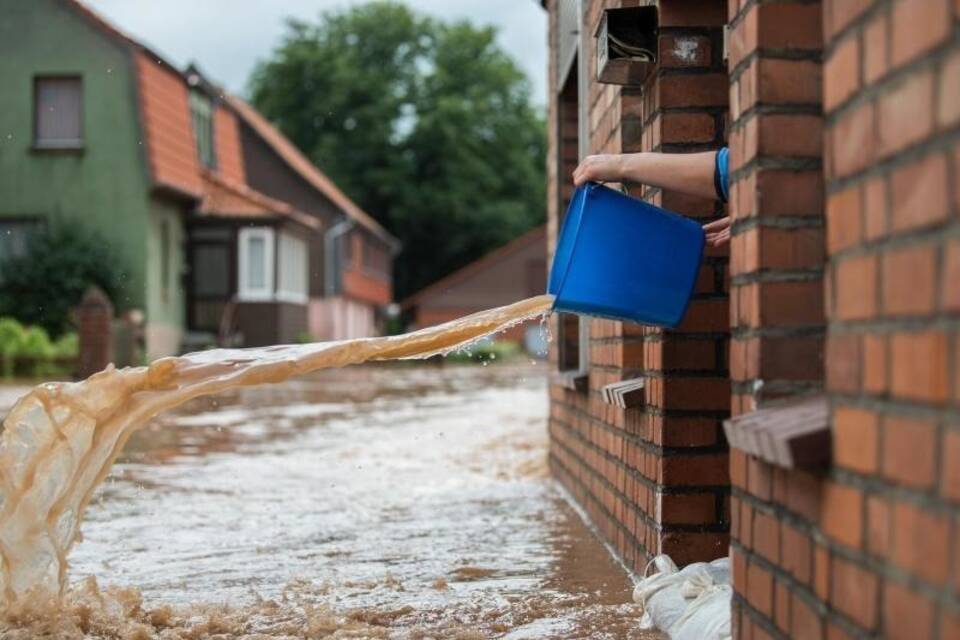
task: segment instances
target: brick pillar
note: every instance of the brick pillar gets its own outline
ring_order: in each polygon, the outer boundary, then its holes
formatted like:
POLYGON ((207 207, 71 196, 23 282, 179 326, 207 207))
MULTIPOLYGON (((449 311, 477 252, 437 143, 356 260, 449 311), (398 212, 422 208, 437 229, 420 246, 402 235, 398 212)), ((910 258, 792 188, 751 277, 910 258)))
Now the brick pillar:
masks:
MULTIPOLYGON (((720 424, 730 411, 730 384, 727 372, 728 312, 727 251, 708 248, 693 301, 681 326, 671 331, 625 324, 622 329, 627 340, 637 340, 636 360, 626 357, 623 365, 639 367, 647 379, 646 406, 628 416, 627 426, 637 437, 637 444, 648 464, 641 470, 651 496, 644 520, 646 554, 668 553, 680 564, 725 556, 728 543, 728 456, 720 424)), ((659 68, 641 92, 631 91, 624 99, 623 149, 627 151, 693 152, 717 149, 725 143, 728 90, 728 79, 723 63, 724 3, 711 1, 664 0, 660 1, 659 68)), ((646 200, 706 223, 725 214, 723 203, 647 188, 641 192, 646 200)))
POLYGON ((738 303, 731 368, 739 398, 734 410, 742 411, 771 396, 820 387, 819 369, 831 410, 832 448, 830 466, 817 473, 782 469, 735 451, 731 455, 735 638, 960 638, 960 564, 960 330, 960 190, 960 4, 951 0, 824 0, 822 4, 823 82, 815 82, 814 37, 803 25, 817 23, 818 2, 741 3, 731 0, 731 94, 733 102, 737 221, 731 258, 738 303), (826 235, 821 243, 787 234, 816 233, 803 190, 789 191, 762 178, 766 170, 805 174, 812 137, 805 127, 779 128, 765 140, 764 116, 797 117, 822 85, 826 235), (805 356, 802 339, 815 349, 814 303, 795 303, 762 288, 764 282, 813 282, 815 243, 825 248, 825 362, 821 368, 805 356), (748 239, 767 217, 788 221, 774 242, 748 239), (765 337, 786 341, 782 350, 765 350, 765 337))
MULTIPOLYGON (((824 195, 822 168, 823 124, 821 100, 822 10, 818 0, 772 0, 764 3, 729 0, 730 148, 732 237, 731 252, 730 374, 733 387, 733 414, 750 413, 768 400, 823 389, 823 341, 824 195)), ((814 566, 816 526, 821 507, 821 483, 815 475, 797 470, 786 471, 735 449, 731 451, 731 533, 735 596, 733 605, 735 637, 822 638, 824 628, 820 608, 814 601, 827 576, 814 566)))
POLYGON ((824 111, 826 115, 828 288, 827 389, 833 405, 834 466, 827 494, 843 496, 844 509, 857 509, 857 518, 843 517, 844 529, 822 521, 827 540, 822 552, 834 585, 827 599, 830 625, 845 624, 853 632, 891 638, 960 638, 960 412, 960 98, 960 4, 949 0, 825 1, 824 111))
POLYGON ((738 414, 755 409, 763 400, 822 387, 823 287, 823 213, 821 85, 821 3, 803 0, 748 3, 731 0, 729 50, 731 122, 731 211, 734 221, 731 249, 732 298, 730 322, 733 328, 730 366, 734 389, 733 413, 738 414))
POLYGON ((95 286, 88 289, 84 295, 79 306, 74 310, 78 329, 79 349, 77 375, 82 379, 102 370, 112 362, 112 336, 113 306, 104 292, 95 286))

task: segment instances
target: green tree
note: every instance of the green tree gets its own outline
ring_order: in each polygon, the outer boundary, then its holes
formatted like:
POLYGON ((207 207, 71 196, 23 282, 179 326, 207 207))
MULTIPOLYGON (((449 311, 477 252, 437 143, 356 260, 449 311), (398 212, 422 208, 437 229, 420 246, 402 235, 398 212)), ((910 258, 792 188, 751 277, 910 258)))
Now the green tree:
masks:
MULTIPOLYGON (((9 316, 28 326, 40 326, 51 336, 58 337, 70 328, 70 310, 79 303, 83 294, 90 285, 98 285, 111 299, 116 300, 120 290, 123 271, 108 244, 85 227, 54 220, 44 228, 31 236, 25 254, 4 260, 0 266, 0 316, 9 316)), ((37 345, 41 340, 34 338, 37 345)))
POLYGON ((513 238, 544 220, 545 124, 541 112, 531 104, 529 83, 516 65, 495 43, 496 30, 463 22, 447 24, 426 18, 395 2, 377 1, 347 10, 322 14, 317 25, 291 20, 284 40, 269 59, 259 64, 249 83, 253 103, 355 200, 402 240, 404 248, 396 264, 396 288, 400 297, 410 293, 513 238))

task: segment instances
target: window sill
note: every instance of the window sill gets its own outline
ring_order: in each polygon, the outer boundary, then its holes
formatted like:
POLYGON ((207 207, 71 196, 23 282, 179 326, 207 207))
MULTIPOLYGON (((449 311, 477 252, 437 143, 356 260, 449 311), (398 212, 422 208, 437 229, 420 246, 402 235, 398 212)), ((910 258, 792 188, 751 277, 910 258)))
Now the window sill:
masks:
POLYGON ((283 303, 300 305, 304 306, 308 304, 309 300, 308 296, 283 292, 277 292, 273 294, 267 293, 248 293, 240 294, 237 298, 237 302, 242 303, 283 303))
POLYGON ((85 147, 82 141, 76 141, 78 142, 48 143, 34 142, 30 149, 31 153, 40 154, 58 154, 81 155, 85 154, 85 147))
POLYGON ((278 291, 274 297, 275 301, 292 304, 305 305, 309 302, 309 297, 304 294, 278 291))
POLYGON ((643 405, 645 401, 645 378, 635 378, 607 385, 602 388, 602 395, 605 402, 612 405, 625 409, 637 407, 643 405))
POLYGON ((551 377, 552 382, 566 389, 583 393, 587 391, 588 387, 589 377, 585 371, 577 370, 571 371, 554 372, 551 377))
POLYGON ((730 419, 724 422, 724 429, 730 446, 775 465, 788 469, 821 467, 829 464, 831 457, 831 442, 829 406, 826 396, 819 395, 792 400, 730 419))

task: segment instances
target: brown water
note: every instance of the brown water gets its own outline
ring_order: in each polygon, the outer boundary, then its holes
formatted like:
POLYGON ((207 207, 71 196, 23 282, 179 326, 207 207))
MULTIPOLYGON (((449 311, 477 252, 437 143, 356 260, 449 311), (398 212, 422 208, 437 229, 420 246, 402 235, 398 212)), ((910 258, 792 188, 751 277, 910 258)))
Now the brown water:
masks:
POLYGON ((153 420, 132 436, 87 510, 83 540, 70 552, 72 586, 63 602, 33 609, 33 617, 0 615, 0 638, 52 637, 168 638, 235 637, 264 638, 638 638, 636 609, 630 604, 629 580, 561 497, 546 471, 546 366, 514 363, 504 366, 374 365, 318 372, 276 385, 240 389, 192 401, 153 420), (102 583, 129 586, 94 589, 84 576, 97 575, 102 583))
POLYGON ((214 350, 158 360, 148 367, 107 370, 78 383, 51 383, 40 385, 19 401, 6 419, 0 449, 0 592, 7 603, 13 603, 27 594, 61 594, 66 587, 67 553, 79 538, 82 516, 97 486, 102 482, 130 436, 150 418, 192 399, 240 387, 280 382, 309 372, 371 361, 426 357, 447 352, 489 334, 548 311, 553 298, 541 296, 401 336, 241 350, 214 350))

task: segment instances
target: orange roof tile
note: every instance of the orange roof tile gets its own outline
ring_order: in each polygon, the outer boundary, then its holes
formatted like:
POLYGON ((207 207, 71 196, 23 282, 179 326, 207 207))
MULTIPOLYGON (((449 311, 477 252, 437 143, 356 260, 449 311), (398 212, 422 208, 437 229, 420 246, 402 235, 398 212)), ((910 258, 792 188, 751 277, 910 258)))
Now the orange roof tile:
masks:
POLYGON ((263 116, 247 103, 236 96, 227 96, 228 103, 235 109, 238 114, 264 141, 268 143, 287 165, 330 200, 351 218, 392 245, 396 244, 397 240, 373 218, 365 212, 345 194, 324 174, 288 139, 263 116))
POLYGON ((219 173, 225 180, 240 183, 246 183, 238 120, 233 112, 218 105, 214 113, 214 141, 216 146, 217 166, 219 173))
POLYGON ((180 74, 141 51, 137 51, 135 55, 141 103, 141 113, 150 168, 155 182, 195 197, 199 196, 202 188, 199 172, 199 166, 190 116, 188 89, 180 74))

